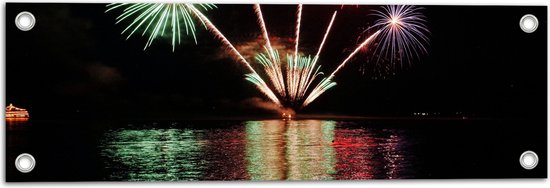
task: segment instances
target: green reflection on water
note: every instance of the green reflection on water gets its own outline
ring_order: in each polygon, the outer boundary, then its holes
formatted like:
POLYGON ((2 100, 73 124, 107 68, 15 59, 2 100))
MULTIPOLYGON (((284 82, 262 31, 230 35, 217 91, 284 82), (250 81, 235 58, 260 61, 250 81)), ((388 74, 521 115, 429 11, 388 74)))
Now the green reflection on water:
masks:
POLYGON ((275 180, 284 179, 285 175, 284 147, 283 136, 285 128, 284 124, 281 124, 279 120, 271 120, 269 121, 250 121, 246 122, 246 133, 247 137, 246 146, 246 157, 248 162, 247 169, 251 180, 275 180))
POLYGON ((246 150, 248 164, 247 169, 252 180, 321 180, 332 179, 335 172, 336 154, 334 149, 331 145, 334 138, 335 121, 329 121, 312 120, 296 121, 269 120, 271 121, 250 121, 246 122, 247 143, 246 150))
POLYGON ((106 133, 105 138, 101 144, 101 156, 107 158, 105 167, 110 171, 109 180, 150 181, 197 180, 202 176, 205 162, 201 159, 200 155, 203 151, 205 141, 201 141, 197 137, 200 133, 194 130, 178 129, 151 129, 149 130, 117 130, 106 133))

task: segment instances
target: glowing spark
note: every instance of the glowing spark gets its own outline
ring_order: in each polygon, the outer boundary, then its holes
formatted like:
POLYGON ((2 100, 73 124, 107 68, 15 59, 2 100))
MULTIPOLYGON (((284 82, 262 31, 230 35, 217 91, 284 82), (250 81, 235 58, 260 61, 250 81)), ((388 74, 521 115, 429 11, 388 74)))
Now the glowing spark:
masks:
POLYGON ((393 17, 395 18, 391 18, 391 22, 390 23, 395 26, 395 25, 399 23, 399 18, 397 18, 393 17))
POLYGON ((127 40, 136 32, 142 32, 142 36, 148 35, 148 39, 145 45, 144 50, 152 44, 156 38, 162 37, 166 32, 166 26, 170 26, 172 50, 175 51, 176 41, 179 45, 181 41, 181 25, 183 25, 185 29, 185 33, 192 36, 195 42, 197 42, 195 33, 196 29, 192 14, 188 7, 198 7, 205 11, 216 8, 215 4, 199 4, 167 3, 113 3, 107 5, 108 9, 105 11, 108 12, 117 9, 123 9, 121 14, 116 19, 116 24, 120 23, 126 20, 131 20, 129 26, 128 24, 121 34, 127 34, 127 40))

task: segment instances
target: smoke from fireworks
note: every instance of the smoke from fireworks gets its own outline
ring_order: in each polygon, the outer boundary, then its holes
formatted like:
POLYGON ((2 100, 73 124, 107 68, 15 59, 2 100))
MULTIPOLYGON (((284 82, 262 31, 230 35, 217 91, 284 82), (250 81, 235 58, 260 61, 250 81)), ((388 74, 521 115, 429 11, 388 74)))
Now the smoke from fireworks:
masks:
POLYGON ((210 31, 218 38, 222 41, 222 43, 228 47, 233 54, 237 57, 238 61, 242 62, 251 72, 245 76, 247 80, 255 84, 258 89, 271 100, 276 104, 281 105, 281 103, 277 97, 273 92, 267 85, 250 64, 240 53, 234 46, 217 28, 204 14, 194 7, 190 6, 189 5, 189 9, 195 13, 199 18, 203 22, 204 22, 208 29, 210 31))
POLYGON ((144 49, 150 46, 156 38, 163 36, 165 35, 167 26, 170 27, 168 32, 171 32, 171 40, 173 51, 175 50, 175 46, 181 42, 182 24, 186 35, 191 35, 196 43, 197 43, 195 32, 196 32, 196 27, 192 15, 193 14, 188 7, 197 7, 202 10, 206 11, 217 7, 213 4, 197 4, 171 3, 137 3, 133 4, 125 3, 113 3, 107 5, 108 9, 105 11, 108 12, 117 9, 123 9, 123 12, 116 19, 117 24, 126 20, 131 20, 122 32, 122 34, 127 34, 127 39, 129 39, 134 33, 143 31, 142 32, 141 36, 148 35, 148 39, 144 49))

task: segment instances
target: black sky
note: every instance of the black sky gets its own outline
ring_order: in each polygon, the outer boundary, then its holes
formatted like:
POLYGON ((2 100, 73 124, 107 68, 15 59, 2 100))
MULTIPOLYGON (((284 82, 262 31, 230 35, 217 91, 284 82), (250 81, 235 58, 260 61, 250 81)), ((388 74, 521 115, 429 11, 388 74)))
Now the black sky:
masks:
MULTIPOLYGON (((29 109, 32 116, 38 119, 75 118, 182 118, 197 116, 228 116, 259 115, 265 112, 246 105, 246 101, 256 97, 263 97, 252 85, 243 79, 246 69, 224 54, 222 45, 208 32, 199 27, 197 46, 189 39, 172 51, 169 40, 158 40, 144 52, 145 37, 133 37, 128 40, 121 34, 123 25, 115 25, 116 13, 105 13, 105 4, 20 4, 8 3, 6 10, 6 102, 29 109), (31 11, 37 19, 36 26, 29 32, 20 32, 12 22, 20 11, 31 11)), ((353 115, 402 116, 418 112, 440 112, 444 114, 462 113, 479 117, 546 117, 547 89, 547 7, 469 6, 426 6, 423 12, 427 17, 430 36, 429 54, 422 57, 412 66, 380 80, 359 71, 367 57, 359 56, 336 77, 337 86, 328 91, 300 113, 353 115), (524 33, 519 27, 519 19, 526 13, 537 15, 540 24, 537 31, 531 34, 524 33)), ((301 50, 313 54, 333 11, 338 10, 339 14, 320 61, 325 72, 330 72, 357 45, 359 34, 373 22, 372 10, 381 6, 350 7, 305 5, 303 10, 301 50)), ((260 34, 251 5, 219 5, 218 9, 205 13, 235 45, 251 41, 260 34)), ((280 5, 264 5, 263 12, 271 35, 283 38, 293 36, 296 6, 280 5)))

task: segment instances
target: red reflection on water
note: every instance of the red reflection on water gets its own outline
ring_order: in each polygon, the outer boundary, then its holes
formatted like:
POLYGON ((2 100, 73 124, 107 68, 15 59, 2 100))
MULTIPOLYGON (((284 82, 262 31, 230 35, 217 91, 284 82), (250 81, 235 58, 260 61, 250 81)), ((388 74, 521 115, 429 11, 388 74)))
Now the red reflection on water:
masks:
POLYGON ((394 132, 386 130, 375 130, 360 128, 355 129, 336 129, 335 140, 332 146, 335 148, 337 161, 336 168, 337 172, 336 177, 338 179, 391 179, 401 178, 400 173, 405 162, 403 152, 400 148, 401 140, 399 135, 394 132))
POLYGON ((336 130, 334 143, 332 145, 336 151, 337 161, 336 168, 338 172, 337 175, 337 179, 374 179, 373 170, 372 149, 375 141, 363 130, 352 130, 344 129, 342 130, 336 130))
POLYGON ((400 147, 404 141, 401 137, 400 133, 394 130, 359 128, 349 128, 336 126, 337 122, 331 121, 308 120, 292 121, 272 120, 268 121, 251 121, 246 123, 246 167, 249 178, 253 180, 310 180, 343 179, 349 180, 358 179, 388 179, 403 178, 403 168, 408 164, 405 157, 407 153, 400 147))

